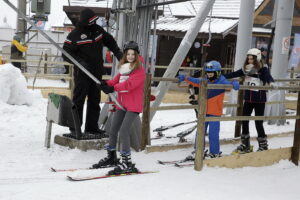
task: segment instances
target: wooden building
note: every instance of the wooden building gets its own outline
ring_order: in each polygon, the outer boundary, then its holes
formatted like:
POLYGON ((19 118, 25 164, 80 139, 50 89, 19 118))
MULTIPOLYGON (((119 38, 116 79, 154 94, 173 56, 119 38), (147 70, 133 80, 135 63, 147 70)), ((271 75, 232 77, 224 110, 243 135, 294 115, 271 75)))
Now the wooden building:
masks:
MULTIPOLYGON (((184 62, 183 65, 187 65, 195 67, 199 67, 203 56, 203 45, 207 42, 209 37, 211 37, 210 43, 210 47, 207 48, 207 54, 206 61, 211 60, 217 60, 221 62, 222 66, 229 67, 233 65, 235 53, 240 6, 240 0, 216 0, 212 10, 211 17, 207 17, 199 33, 186 58, 188 62, 184 62)), ((170 5, 168 6, 169 12, 163 12, 167 15, 158 19, 157 24, 157 31, 158 39, 156 63, 158 65, 168 65, 180 44, 181 41, 188 29, 202 2, 202 0, 191 0, 193 1, 170 5)), ((273 11, 275 0, 256 0, 255 7, 253 31, 252 46, 261 49, 265 55, 267 48, 272 33, 272 29, 269 23, 272 21, 273 11)), ((300 17, 300 0, 295 0, 294 14, 292 31, 291 46, 293 43, 293 34, 299 32, 300 32, 300 17)))

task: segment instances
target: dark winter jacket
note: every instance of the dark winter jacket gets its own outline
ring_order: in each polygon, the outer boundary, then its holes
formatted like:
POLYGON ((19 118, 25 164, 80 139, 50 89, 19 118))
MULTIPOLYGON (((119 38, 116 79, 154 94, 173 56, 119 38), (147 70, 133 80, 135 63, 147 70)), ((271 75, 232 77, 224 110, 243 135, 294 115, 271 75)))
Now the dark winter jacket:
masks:
POLYGON ((19 41, 15 40, 12 41, 11 50, 11 59, 23 59, 23 52, 26 52, 28 48, 28 47, 22 45, 19 41))
MULTIPOLYGON (((266 84, 267 83, 274 82, 274 81, 267 67, 263 67, 255 74, 251 74, 246 75, 242 69, 224 75, 227 79, 239 77, 245 77, 245 81, 244 84, 249 85, 257 86, 261 85, 262 86, 266 84)), ((266 92, 268 91, 262 90, 257 90, 259 91, 251 90, 245 90, 244 99, 246 101, 252 103, 250 102, 257 103, 265 103, 267 99, 266 96, 266 92)))
MULTIPOLYGON (((108 47, 120 61, 122 57, 122 53, 113 37, 108 33, 100 26, 96 24, 88 25, 91 22, 98 18, 91 12, 83 12, 79 22, 76 27, 67 37, 64 43, 63 49, 66 51, 96 77, 101 78, 103 67, 103 54, 102 56, 103 46, 108 47)), ((81 70, 75 69, 75 77, 82 74, 81 70)), ((67 57, 63 55, 64 59, 71 62, 67 57)))

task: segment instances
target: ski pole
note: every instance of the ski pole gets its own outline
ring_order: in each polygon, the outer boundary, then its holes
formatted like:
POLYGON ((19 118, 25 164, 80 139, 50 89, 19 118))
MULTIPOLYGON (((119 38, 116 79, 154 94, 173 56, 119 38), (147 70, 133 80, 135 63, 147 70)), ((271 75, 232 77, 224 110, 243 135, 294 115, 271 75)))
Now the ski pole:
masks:
MULTIPOLYGON (((39 28, 27 17, 19 10, 8 0, 4 0, 8 6, 9 6, 16 12, 28 23, 33 27, 42 35, 52 44, 60 51, 77 66, 87 75, 93 80, 94 80, 97 85, 101 85, 101 82, 92 74, 86 69, 75 59, 68 53, 62 48, 51 38, 43 31, 39 28)), ((116 98, 113 94, 109 94, 109 95, 114 102, 123 110, 125 110, 119 103, 116 98)))

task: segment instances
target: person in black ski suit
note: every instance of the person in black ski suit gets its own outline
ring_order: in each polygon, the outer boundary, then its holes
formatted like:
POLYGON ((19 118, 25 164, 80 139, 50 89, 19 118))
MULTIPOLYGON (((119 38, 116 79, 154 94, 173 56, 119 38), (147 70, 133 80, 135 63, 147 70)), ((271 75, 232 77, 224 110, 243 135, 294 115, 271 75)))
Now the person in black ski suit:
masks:
MULTIPOLYGON (((248 50, 244 65, 242 69, 223 75, 228 79, 238 77, 245 77, 244 85, 252 86, 261 86, 272 83, 274 81, 269 71, 268 67, 263 65, 261 52, 258 48, 253 48, 248 50)), ((255 116, 264 116, 265 104, 267 100, 266 94, 267 90, 260 90, 250 89, 245 91, 244 95, 243 116, 251 116, 252 111, 255 110, 255 116)), ((241 143, 234 152, 239 153, 248 153, 252 151, 250 144, 249 121, 242 121, 242 126, 241 143)), ((257 138, 259 146, 258 151, 263 151, 268 149, 267 134, 266 136, 265 131, 263 125, 263 120, 255 120, 255 124, 258 136, 257 138)))
MULTIPOLYGON (((62 48, 67 52, 92 74, 101 81, 102 80, 103 60, 102 53, 103 49, 103 45, 109 48, 119 60, 122 58, 122 53, 113 37, 100 26, 96 24, 98 18, 92 10, 88 8, 86 8, 81 11, 79 20, 75 28, 67 37, 62 48)), ((104 134, 98 127, 98 121, 100 110, 100 91, 95 82, 76 66, 74 67, 74 76, 75 86, 73 96, 73 101, 77 108, 80 119, 82 124, 83 107, 86 97, 88 97, 87 102, 87 106, 85 128, 85 133, 94 134, 104 134)), ((64 59, 69 62, 73 62, 66 57, 63 55, 64 59)), ((70 129, 72 133, 75 130, 70 129)))

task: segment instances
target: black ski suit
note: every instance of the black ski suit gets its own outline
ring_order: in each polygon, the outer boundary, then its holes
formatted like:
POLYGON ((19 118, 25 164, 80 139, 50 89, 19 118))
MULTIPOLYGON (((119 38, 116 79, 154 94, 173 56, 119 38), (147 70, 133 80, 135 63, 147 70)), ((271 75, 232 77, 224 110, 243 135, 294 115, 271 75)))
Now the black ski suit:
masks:
MULTIPOLYGON (((100 80, 102 79, 103 63, 102 50, 103 52, 103 45, 109 48, 119 60, 122 58, 122 53, 113 37, 100 26, 96 24, 88 25, 90 21, 95 19, 95 15, 93 11, 85 9, 88 12, 81 12, 81 17, 76 27, 67 37, 62 48, 79 62, 87 70, 100 80)), ((74 76, 75 86, 73 96, 73 101, 77 108, 82 123, 83 108, 86 97, 88 97, 87 102, 86 120, 85 127, 85 132, 100 132, 97 124, 100 111, 100 91, 97 87, 95 82, 76 66, 74 67, 74 76)), ((66 61, 71 62, 66 56, 63 56, 66 61)))

